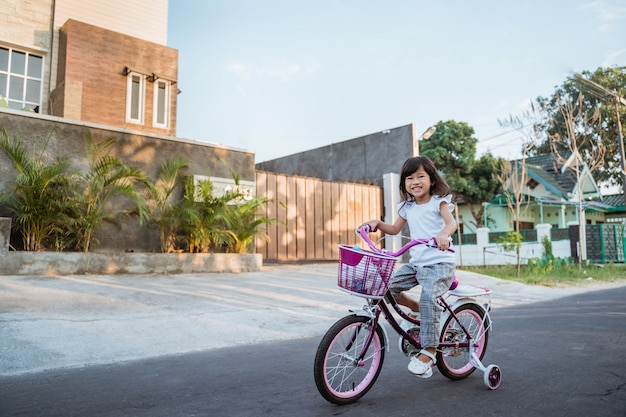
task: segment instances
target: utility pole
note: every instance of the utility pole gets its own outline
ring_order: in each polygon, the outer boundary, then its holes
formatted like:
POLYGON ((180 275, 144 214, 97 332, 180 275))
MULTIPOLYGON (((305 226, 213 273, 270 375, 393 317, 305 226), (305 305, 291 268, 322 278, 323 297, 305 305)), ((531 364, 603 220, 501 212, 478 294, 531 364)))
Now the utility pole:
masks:
POLYGON ((601 92, 603 96, 598 95, 600 99, 604 99, 606 96, 610 96, 614 100, 617 124, 617 137, 621 160, 621 174, 622 178, 623 204, 626 209, 626 162, 621 125, 619 110, 619 104, 626 105, 626 100, 618 95, 616 90, 612 91, 602 86, 591 80, 584 78, 579 74, 575 74, 576 78, 589 86, 594 90, 601 92))
POLYGON ((619 105, 621 97, 618 96, 616 90, 614 93, 614 100, 616 115, 617 124, 618 140, 619 148, 621 159, 621 169, 623 189, 624 206, 626 209, 626 162, 623 141, 619 110, 619 105))

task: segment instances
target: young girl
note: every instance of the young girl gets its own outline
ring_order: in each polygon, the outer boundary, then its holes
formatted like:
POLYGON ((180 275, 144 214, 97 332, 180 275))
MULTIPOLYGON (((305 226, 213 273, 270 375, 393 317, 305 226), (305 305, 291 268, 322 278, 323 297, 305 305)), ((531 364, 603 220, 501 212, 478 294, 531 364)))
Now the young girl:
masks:
POLYGON ((420 156, 407 159, 402 167, 400 185, 400 193, 403 201, 399 206, 399 219, 393 224, 387 224, 377 220, 366 222, 374 232, 377 228, 386 234, 397 235, 408 223, 411 239, 435 237, 437 249, 426 245, 416 245, 410 249, 411 258, 409 263, 402 266, 393 276, 390 281, 389 290, 398 303, 421 315, 421 344, 423 348, 409 363, 407 370, 418 377, 425 378, 432 376, 432 367, 436 362, 435 354, 438 343, 439 323, 441 311, 435 300, 449 289, 455 273, 455 254, 446 250, 449 248, 449 238, 456 230, 457 226, 451 212, 455 208, 451 201, 450 188, 444 179, 439 175, 433 162, 428 157, 420 156), (423 287, 419 303, 403 293, 419 284, 423 287))

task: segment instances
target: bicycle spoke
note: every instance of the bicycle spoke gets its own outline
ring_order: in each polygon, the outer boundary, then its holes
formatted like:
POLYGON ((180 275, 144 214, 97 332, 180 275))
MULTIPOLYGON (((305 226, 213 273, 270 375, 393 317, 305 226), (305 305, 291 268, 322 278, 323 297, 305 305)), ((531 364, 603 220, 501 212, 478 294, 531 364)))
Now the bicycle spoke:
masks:
POLYGON ((369 390, 377 378, 381 368, 384 355, 382 339, 383 334, 381 328, 376 328, 373 334, 367 317, 359 316, 347 316, 330 329, 320 345, 316 359, 315 369, 316 383, 319 391, 327 400, 339 404, 344 404, 355 401, 369 390), (365 351, 365 345, 370 343, 365 351))

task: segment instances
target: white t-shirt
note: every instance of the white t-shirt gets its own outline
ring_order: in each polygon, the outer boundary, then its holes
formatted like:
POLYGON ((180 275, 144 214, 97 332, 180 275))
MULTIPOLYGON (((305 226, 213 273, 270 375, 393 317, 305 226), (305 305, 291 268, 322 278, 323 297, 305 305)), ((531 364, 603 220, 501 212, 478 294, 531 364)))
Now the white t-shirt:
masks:
MULTIPOLYGON (((400 217, 404 218, 407 222, 410 232, 411 239, 433 238, 444 228, 445 224, 440 212, 440 204, 445 201, 452 212, 455 207, 451 202, 452 195, 441 197, 432 195, 428 203, 418 204, 413 201, 409 201, 400 203, 398 211, 400 217)), ((455 263, 455 256, 453 252, 447 251, 443 251, 420 244, 413 246, 410 250, 411 258, 410 263, 417 266, 425 266, 445 262, 455 263)))

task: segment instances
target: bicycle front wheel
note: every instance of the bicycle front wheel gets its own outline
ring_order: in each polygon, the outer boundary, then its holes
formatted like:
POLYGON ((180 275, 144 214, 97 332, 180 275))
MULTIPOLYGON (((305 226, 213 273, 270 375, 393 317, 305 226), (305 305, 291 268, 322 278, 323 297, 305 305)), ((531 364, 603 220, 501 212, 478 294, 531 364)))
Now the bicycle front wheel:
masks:
MULTIPOLYGON (((486 352, 489 335, 487 319, 485 321, 485 311, 475 304, 463 304, 454 311, 458 319, 458 323, 451 314, 447 319, 444 325, 440 341, 451 343, 459 343, 468 341, 467 335, 460 326, 459 321, 471 335, 474 342, 474 351, 481 361, 486 352)), ((437 352, 437 366, 440 372, 446 377, 453 380, 457 380, 465 378, 471 374, 476 369, 470 361, 471 355, 469 347, 445 347, 437 352)))
POLYGON ((317 388, 321 395, 329 402, 340 405, 348 404, 356 401, 368 392, 378 378, 383 364, 385 351, 383 331, 378 325, 373 334, 369 345, 362 358, 359 357, 367 342, 372 329, 371 324, 372 320, 368 317, 353 315, 349 315, 336 322, 323 337, 318 347, 314 362, 314 377, 317 388))

